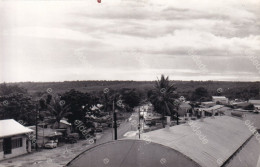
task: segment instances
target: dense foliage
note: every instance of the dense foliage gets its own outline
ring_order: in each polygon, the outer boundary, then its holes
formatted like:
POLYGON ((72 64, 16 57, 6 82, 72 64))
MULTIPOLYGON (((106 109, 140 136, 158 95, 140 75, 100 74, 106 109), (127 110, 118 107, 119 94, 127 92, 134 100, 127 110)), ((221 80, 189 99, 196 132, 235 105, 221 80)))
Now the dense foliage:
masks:
POLYGON ((163 119, 164 117, 165 116, 172 116, 176 111, 177 113, 178 104, 176 98, 177 100, 177 95, 175 92, 176 88, 175 88, 172 83, 171 85, 168 77, 164 77, 164 75, 162 75, 160 80, 158 80, 155 84, 154 89, 151 89, 153 90, 149 92, 148 97, 151 102, 153 105, 156 112, 161 114, 162 116, 163 119))
MULTIPOLYGON (((260 99, 260 86, 259 82, 238 82, 188 81, 172 81, 167 77, 162 76, 161 80, 155 81, 143 81, 139 82, 135 81, 79 81, 61 82, 35 83, 31 82, 0 84, 0 119, 11 119, 22 120, 29 125, 35 124, 36 110, 39 110, 39 116, 41 121, 45 117, 47 112, 51 110, 50 106, 55 108, 55 103, 53 103, 53 99, 57 97, 65 102, 65 106, 69 106, 67 113, 72 113, 63 115, 72 123, 76 120, 80 120, 84 121, 87 112, 94 114, 96 116, 102 115, 102 113, 95 112, 90 111, 92 107, 98 104, 102 104, 101 111, 107 113, 111 113, 114 104, 115 108, 123 112, 131 112, 136 105, 137 107, 140 103, 150 101, 155 105, 155 110, 164 115, 168 115, 177 110, 175 100, 177 97, 184 96, 188 100, 193 101, 196 106, 198 101, 199 102, 211 100, 211 95, 222 95, 232 99, 248 100, 249 99, 260 99), (118 100, 122 101, 122 106, 117 105, 118 100), (47 88, 52 88, 53 92, 47 92, 47 88), (105 93, 104 92, 105 87, 109 89, 109 91, 105 93), (160 91, 165 88, 165 93, 160 91), (221 92, 216 91, 221 87, 221 92), (38 104, 39 108, 36 107, 38 104)), ((248 109, 252 109, 252 105, 245 108, 248 109)), ((55 117, 59 116, 56 114, 51 114, 55 117)))

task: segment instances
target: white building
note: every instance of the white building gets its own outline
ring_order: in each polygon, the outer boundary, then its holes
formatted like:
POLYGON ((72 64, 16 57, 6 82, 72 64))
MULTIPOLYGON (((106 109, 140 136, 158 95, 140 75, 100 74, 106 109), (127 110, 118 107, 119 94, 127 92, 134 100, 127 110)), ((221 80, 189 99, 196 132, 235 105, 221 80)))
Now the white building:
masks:
POLYGON ((260 100, 249 100, 248 103, 250 103, 254 105, 260 105, 260 100))
POLYGON ((212 101, 216 103, 218 102, 222 104, 228 104, 229 103, 229 99, 224 96, 212 96, 212 101))
POLYGON ((25 154, 31 151, 31 143, 28 139, 28 134, 32 133, 34 131, 24 126, 12 119, 8 119, 6 120, 0 120, 0 160, 10 158, 24 154, 25 154))
POLYGON ((204 107, 209 108, 207 107, 212 107, 216 105, 216 102, 210 101, 206 102, 201 102, 201 106, 204 107))

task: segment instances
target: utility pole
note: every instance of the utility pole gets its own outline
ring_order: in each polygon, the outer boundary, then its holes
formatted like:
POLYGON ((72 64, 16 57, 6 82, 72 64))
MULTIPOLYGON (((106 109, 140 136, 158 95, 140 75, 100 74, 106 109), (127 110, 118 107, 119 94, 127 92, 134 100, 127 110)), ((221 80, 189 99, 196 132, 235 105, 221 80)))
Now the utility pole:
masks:
POLYGON ((45 144, 45 142, 44 137, 45 139, 44 134, 44 129, 45 123, 43 121, 43 147, 45 144))
POLYGON ((140 121, 140 107, 139 109, 139 122, 138 126, 139 134, 139 140, 140 138, 140 132, 141 128, 140 121))
POLYGON ((38 137, 38 117, 39 111, 38 102, 37 100, 36 109, 36 149, 38 152, 38 143, 37 145, 38 137))
POLYGON ((179 125, 179 115, 177 111, 177 125, 179 125))
POLYGON ((117 140, 117 117, 114 104, 114 100, 113 102, 113 110, 114 124, 114 139, 117 140))

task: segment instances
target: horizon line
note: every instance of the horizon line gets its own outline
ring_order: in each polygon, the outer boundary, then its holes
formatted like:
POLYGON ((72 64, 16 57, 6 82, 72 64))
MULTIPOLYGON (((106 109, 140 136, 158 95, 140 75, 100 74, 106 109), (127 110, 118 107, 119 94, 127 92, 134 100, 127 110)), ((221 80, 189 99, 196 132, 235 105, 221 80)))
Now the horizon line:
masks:
MULTIPOLYGON (((125 82, 129 81, 134 82, 150 82, 157 81, 157 79, 153 80, 71 80, 55 81, 23 81, 7 82, 0 82, 0 84, 4 84, 4 83, 8 84, 23 83, 54 83, 71 82, 84 82, 93 81, 97 81, 101 82, 102 81, 111 82, 116 81, 125 82)), ((186 82, 210 82, 208 81, 213 82, 252 82, 250 83, 256 82, 260 82, 260 81, 244 81, 228 80, 169 80, 169 81, 186 82)))

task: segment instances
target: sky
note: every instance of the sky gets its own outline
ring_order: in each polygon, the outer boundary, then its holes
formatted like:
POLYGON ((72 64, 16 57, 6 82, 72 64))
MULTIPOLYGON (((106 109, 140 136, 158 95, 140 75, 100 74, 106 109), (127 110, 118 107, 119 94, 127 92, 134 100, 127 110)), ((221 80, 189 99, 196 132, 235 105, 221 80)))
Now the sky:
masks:
POLYGON ((16 0, 0 1, 0 82, 13 82, 38 81, 42 82, 53 81, 92 80, 154 80, 162 74, 168 75, 173 80, 212 80, 235 81, 260 81, 260 0, 176 0, 102 0, 101 4, 94 0, 52 0, 44 1, 16 0))

